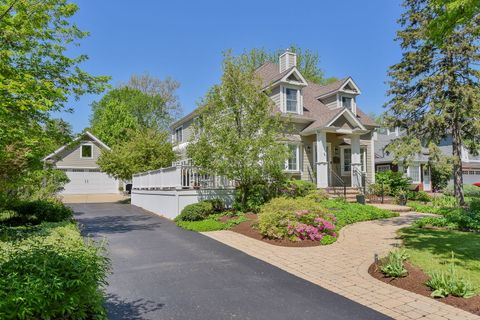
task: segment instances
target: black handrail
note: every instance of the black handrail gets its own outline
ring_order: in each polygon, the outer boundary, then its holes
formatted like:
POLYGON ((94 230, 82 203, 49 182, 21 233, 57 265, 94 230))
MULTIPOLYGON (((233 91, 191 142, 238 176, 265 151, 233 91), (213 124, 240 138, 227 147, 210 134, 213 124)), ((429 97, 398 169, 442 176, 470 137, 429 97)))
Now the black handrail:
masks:
MULTIPOLYGON (((333 173, 334 176, 341 185, 343 188, 344 199, 345 197, 346 199, 346 189, 347 187, 345 181, 330 167, 332 166, 328 166, 329 168, 330 173, 333 173)), ((334 187, 334 193, 335 191, 335 187, 333 183, 332 184, 333 189, 334 187)))

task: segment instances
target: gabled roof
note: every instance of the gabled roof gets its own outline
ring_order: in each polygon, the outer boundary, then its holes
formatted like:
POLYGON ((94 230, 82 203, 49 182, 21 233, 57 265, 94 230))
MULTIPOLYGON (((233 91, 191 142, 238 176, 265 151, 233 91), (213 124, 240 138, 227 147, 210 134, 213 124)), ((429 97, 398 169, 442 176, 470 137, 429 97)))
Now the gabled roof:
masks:
POLYGON ((104 143, 98 138, 88 131, 85 131, 85 132, 79 135, 71 142, 62 146, 49 155, 42 159, 42 161, 45 161, 60 153, 68 148, 69 146, 78 141, 84 137, 87 136, 91 139, 97 143, 103 148, 107 150, 111 150, 111 148, 104 143))
MULTIPOLYGON (((313 122, 302 131, 305 133, 325 127, 334 117, 344 110, 343 108, 330 109, 319 100, 319 97, 326 96, 343 89, 345 85, 349 85, 359 92, 360 91, 350 76, 326 85, 321 85, 306 81, 306 86, 302 89, 304 106, 302 118, 311 120, 313 122)), ((276 84, 294 70, 298 71, 294 66, 281 73, 279 71, 279 65, 271 62, 267 62, 256 70, 256 74, 262 79, 262 87, 266 88, 276 84)), ((357 105, 356 112, 357 114, 353 116, 361 125, 375 127, 378 125, 364 113, 363 113, 357 105)))

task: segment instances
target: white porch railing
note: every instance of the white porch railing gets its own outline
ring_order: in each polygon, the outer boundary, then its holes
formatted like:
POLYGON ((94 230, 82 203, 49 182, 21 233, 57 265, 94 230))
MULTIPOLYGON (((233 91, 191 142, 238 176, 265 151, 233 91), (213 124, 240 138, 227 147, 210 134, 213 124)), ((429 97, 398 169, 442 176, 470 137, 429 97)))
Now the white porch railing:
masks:
POLYGON ((199 169, 196 167, 188 165, 178 165, 170 167, 139 173, 133 175, 132 184, 134 190, 145 190, 168 189, 214 189, 231 188, 235 187, 235 182, 227 179, 226 178, 213 175, 201 174, 199 169))

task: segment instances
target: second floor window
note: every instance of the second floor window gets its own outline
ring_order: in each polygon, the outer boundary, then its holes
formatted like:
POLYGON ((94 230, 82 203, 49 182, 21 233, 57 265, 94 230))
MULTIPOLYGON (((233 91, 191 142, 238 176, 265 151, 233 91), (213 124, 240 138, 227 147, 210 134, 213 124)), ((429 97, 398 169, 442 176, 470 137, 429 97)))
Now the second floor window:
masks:
POLYGON ((352 108, 352 100, 354 100, 350 97, 342 97, 342 106, 352 111, 353 111, 352 108))
POLYGON ((289 112, 293 112, 297 113, 298 111, 298 91, 299 90, 295 89, 286 88, 286 111, 289 112))
POLYGON ((183 141, 183 127, 178 127, 180 128, 175 129, 175 142, 180 143, 183 141))
POLYGON ((81 158, 92 158, 92 145, 90 144, 85 144, 81 146, 81 158))

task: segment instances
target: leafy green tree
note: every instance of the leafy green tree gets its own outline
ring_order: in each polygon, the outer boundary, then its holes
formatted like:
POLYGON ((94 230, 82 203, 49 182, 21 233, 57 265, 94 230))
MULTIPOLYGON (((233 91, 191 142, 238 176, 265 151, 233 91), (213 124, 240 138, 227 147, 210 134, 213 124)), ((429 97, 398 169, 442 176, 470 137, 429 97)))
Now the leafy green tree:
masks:
MULTIPOLYGON (((469 23, 476 16, 480 14, 480 0, 431 0, 430 4, 435 12, 435 16, 429 23, 427 33, 432 41, 441 46, 443 42, 443 38, 452 34, 456 28, 462 27, 469 23)), ((473 31, 479 36, 480 29, 478 29, 473 31)))
MULTIPOLYGON (((326 78, 323 70, 319 66, 320 61, 318 53, 310 51, 309 49, 303 49, 295 45, 291 45, 289 49, 297 54, 297 68, 304 77, 311 82, 323 85, 336 81, 337 79, 333 77, 329 78, 326 78)), ((254 48, 241 56, 245 63, 255 69, 268 62, 278 63, 279 56, 284 53, 284 49, 280 49, 273 51, 269 51, 263 48, 254 48)))
POLYGON ((402 60, 390 68, 390 88, 388 93, 391 98, 386 107, 389 107, 387 121, 392 126, 398 126, 406 130, 406 136, 398 139, 387 148, 397 155, 403 153, 413 155, 421 151, 421 146, 427 146, 431 143, 437 144, 443 139, 451 135, 452 139, 453 172, 455 197, 460 205, 464 204, 461 154, 462 146, 466 147, 473 153, 478 153, 480 145, 480 122, 478 118, 480 111, 480 93, 478 85, 479 75, 478 65, 480 58, 478 40, 476 33, 480 20, 478 16, 455 29, 443 39, 443 44, 439 46, 429 41, 427 29, 437 14, 427 0, 404 0, 405 10, 399 21, 402 28, 397 34, 403 51, 402 60))
POLYGON ((179 83, 170 78, 163 80, 157 79, 146 74, 139 76, 133 75, 127 84, 111 90, 104 95, 101 100, 92 104, 91 131, 109 146, 129 140, 128 132, 153 128, 159 128, 167 131, 169 123, 178 118, 181 112, 181 107, 175 92, 179 88, 179 83))
POLYGON ((132 133, 131 139, 125 141, 113 146, 111 151, 103 151, 97 162, 102 170, 115 178, 123 180, 131 180, 133 173, 143 172, 170 166, 172 162, 177 158, 169 141, 169 136, 168 132, 150 129, 138 131, 132 133))
POLYGON ((85 93, 100 93, 104 88, 109 77, 95 77, 82 70, 80 66, 88 57, 84 55, 70 57, 66 54, 67 46, 77 45, 79 40, 87 36, 86 32, 80 30, 70 19, 78 9, 77 5, 64 0, 47 0, 43 1, 29 0, 2 0, 0 4, 0 169, 0 184, 4 189, 30 170, 42 169, 41 159, 54 147, 50 135, 53 130, 59 132, 60 128, 52 128, 53 123, 50 117, 52 111, 68 110, 66 104, 69 98, 77 98, 85 93))
POLYGON ((223 65, 223 75, 220 84, 211 88, 202 102, 200 114, 194 126, 194 132, 191 143, 187 146, 187 152, 195 164, 202 168, 208 173, 223 176, 236 181, 239 192, 239 197, 238 201, 243 209, 248 209, 247 203, 255 186, 278 180, 283 175, 282 171, 287 157, 286 148, 284 144, 278 142, 284 127, 278 116, 274 116, 274 105, 267 95, 261 92, 261 81, 256 76, 250 65, 242 58, 234 58, 227 52, 223 65))
POLYGON ((92 114, 90 124, 90 129, 92 133, 109 146, 112 147, 130 139, 129 135, 141 128, 139 121, 134 115, 131 108, 149 97, 138 90, 124 87, 111 90, 104 95, 101 100, 92 104, 92 114))

